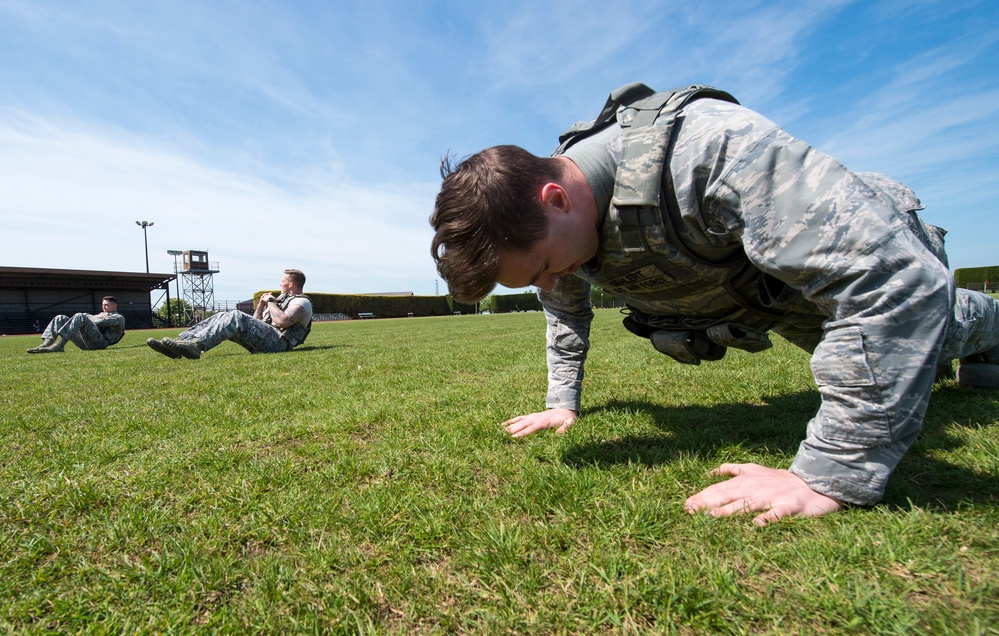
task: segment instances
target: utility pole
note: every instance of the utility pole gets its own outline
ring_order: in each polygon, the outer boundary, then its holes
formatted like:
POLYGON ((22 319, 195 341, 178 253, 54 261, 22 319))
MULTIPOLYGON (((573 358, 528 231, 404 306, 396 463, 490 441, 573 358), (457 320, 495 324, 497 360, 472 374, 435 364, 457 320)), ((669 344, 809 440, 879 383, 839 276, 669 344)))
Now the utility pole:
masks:
POLYGON ((135 221, 136 224, 140 226, 143 230, 144 236, 145 255, 146 267, 146 273, 149 273, 148 241, 147 236, 147 228, 155 224, 144 220, 142 221, 135 221))
MULTIPOLYGON (((182 306, 180 303, 179 280, 179 273, 177 257, 184 253, 180 250, 167 250, 168 255, 174 256, 175 268, 176 298, 178 310, 177 315, 178 327, 180 324, 180 317, 182 306)), ((170 312, 170 308, 168 306, 168 312, 170 312)), ((172 313, 171 315, 171 321, 172 319, 172 313)))

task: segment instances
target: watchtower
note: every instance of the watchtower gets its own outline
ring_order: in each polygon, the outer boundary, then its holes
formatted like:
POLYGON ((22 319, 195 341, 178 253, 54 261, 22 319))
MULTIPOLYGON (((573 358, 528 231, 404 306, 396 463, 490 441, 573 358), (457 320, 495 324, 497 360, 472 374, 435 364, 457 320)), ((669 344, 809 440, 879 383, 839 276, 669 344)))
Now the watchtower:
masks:
POLYGON ((203 318, 206 311, 214 310, 213 274, 218 273, 218 262, 213 263, 209 260, 207 251, 187 250, 182 252, 182 269, 180 273, 183 285, 183 297, 186 301, 184 308, 183 324, 192 325, 203 318))

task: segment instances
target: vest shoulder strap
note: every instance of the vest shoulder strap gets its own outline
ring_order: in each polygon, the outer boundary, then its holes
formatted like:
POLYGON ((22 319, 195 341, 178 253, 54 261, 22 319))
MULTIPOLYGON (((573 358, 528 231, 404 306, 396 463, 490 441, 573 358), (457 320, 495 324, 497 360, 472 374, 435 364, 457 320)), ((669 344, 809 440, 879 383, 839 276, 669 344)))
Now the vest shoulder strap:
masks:
POLYGON ((551 156, 561 155, 573 144, 600 131, 616 121, 624 127, 641 127, 650 125, 663 114, 671 114, 681 109, 692 100, 703 98, 718 99, 738 104, 737 100, 728 93, 706 85, 692 85, 658 93, 643 83, 634 82, 621 87, 611 92, 597 117, 590 121, 581 121, 571 126, 559 136, 559 146, 551 156))

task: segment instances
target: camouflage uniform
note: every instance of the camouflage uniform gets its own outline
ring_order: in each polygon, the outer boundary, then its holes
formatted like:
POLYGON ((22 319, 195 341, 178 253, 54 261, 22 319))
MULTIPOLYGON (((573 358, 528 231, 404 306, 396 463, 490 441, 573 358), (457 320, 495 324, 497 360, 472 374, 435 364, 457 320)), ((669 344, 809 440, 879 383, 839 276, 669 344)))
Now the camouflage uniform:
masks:
POLYGON ((663 170, 647 160, 629 168, 637 181, 661 173, 673 188, 678 206, 672 210, 664 197, 657 199, 653 215, 641 210, 627 221, 628 193, 619 171, 625 141, 637 139, 617 124, 577 143, 565 153, 582 171, 594 193, 599 211, 600 251, 573 276, 561 277, 551 293, 539 292, 548 320, 549 407, 578 410, 592 314, 589 298, 589 282, 600 286, 631 305, 643 325, 666 335, 684 330, 706 336, 705 360, 719 347, 736 346, 754 352, 770 346, 766 332, 772 330, 813 354, 810 365, 823 401, 790 468, 816 491, 855 504, 873 504, 882 497, 888 477, 921 429, 938 361, 969 355, 999 344, 999 304, 983 294, 954 289, 942 249, 942 234, 917 220, 918 201, 907 188, 878 175, 857 175, 747 108, 707 98, 687 105, 673 121, 655 121, 675 128, 663 170))
POLYGON ((278 304, 285 312, 292 303, 306 307, 306 312, 297 324, 283 330, 273 325, 268 306, 263 312, 263 321, 240 311, 231 311, 215 314, 181 333, 177 336, 177 340, 192 341, 203 351, 207 351, 227 340, 237 343, 252 353, 273 353, 289 351, 305 340, 311 328, 312 312, 311 302, 305 295, 282 294, 278 299, 278 304))
POLYGON ((97 350, 104 349, 120 341, 124 334, 125 318, 116 312, 102 313, 94 315, 79 312, 71 317, 64 315, 56 315, 42 333, 42 339, 47 343, 53 343, 61 336, 77 345, 82 350, 97 350))

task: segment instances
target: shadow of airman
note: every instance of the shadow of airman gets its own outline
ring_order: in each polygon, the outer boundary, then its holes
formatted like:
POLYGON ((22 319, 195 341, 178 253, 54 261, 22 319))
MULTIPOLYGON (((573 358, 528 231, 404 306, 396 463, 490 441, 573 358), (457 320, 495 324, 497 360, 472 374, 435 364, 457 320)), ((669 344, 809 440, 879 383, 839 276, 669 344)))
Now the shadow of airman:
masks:
MULTIPOLYGON (((583 411, 588 415, 609 411, 628 411, 648 415, 664 435, 633 435, 570 447, 563 453, 562 462, 571 467, 598 466, 633 463, 652 467, 671 462, 682 456, 709 456, 734 443, 751 452, 794 454, 805 434, 807 424, 820 406, 818 391, 805 391, 793 394, 773 396, 761 404, 736 403, 719 405, 670 407, 642 401, 615 400, 583 411)), ((965 432, 995 426, 999 423, 999 393, 960 388, 951 382, 936 388, 920 435, 893 474, 881 505, 904 508, 914 505, 924 509, 953 511, 963 504, 999 504, 999 463, 991 456, 992 465, 981 468, 959 466, 940 458, 938 451, 948 451, 960 447, 965 432)))

